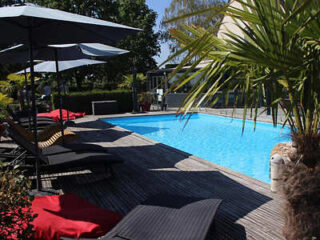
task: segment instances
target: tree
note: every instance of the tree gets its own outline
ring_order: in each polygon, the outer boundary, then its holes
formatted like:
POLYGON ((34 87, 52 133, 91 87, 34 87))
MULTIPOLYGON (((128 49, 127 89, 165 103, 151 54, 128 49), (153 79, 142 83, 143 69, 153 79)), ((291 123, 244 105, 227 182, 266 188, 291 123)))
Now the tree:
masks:
POLYGON ((225 5, 225 2, 221 0, 172 0, 169 7, 165 9, 165 13, 162 19, 161 28, 162 26, 163 31, 161 35, 161 40, 167 42, 172 53, 179 49, 179 43, 170 37, 168 30, 173 28, 178 30, 184 31, 184 25, 194 25, 198 26, 209 27, 216 26, 212 30, 217 32, 218 28, 217 23, 221 22, 223 14, 218 15, 211 17, 213 12, 206 11, 200 14, 192 15, 193 12, 198 12, 210 8, 217 7, 221 7, 225 5), (191 14, 191 16, 187 18, 180 18, 178 16, 184 16, 188 14, 191 14), (168 22, 170 19, 178 18, 177 20, 168 22))
MULTIPOLYGON (((286 218, 285 234, 288 239, 315 239, 320 238, 320 208, 319 204, 320 162, 320 69, 320 2, 316 0, 301 1, 255 0, 234 0, 225 7, 222 12, 233 20, 233 29, 226 29, 223 35, 219 38, 209 30, 195 26, 185 26, 183 31, 176 29, 171 30, 171 34, 183 47, 182 51, 173 55, 185 54, 184 58, 176 69, 168 78, 172 78, 189 61, 198 55, 198 60, 180 77, 172 85, 170 90, 174 91, 182 87, 196 77, 200 76, 187 96, 180 110, 186 112, 199 107, 203 102, 214 105, 218 98, 216 97, 219 90, 224 90, 224 94, 228 94, 232 90, 238 90, 244 102, 243 127, 246 119, 247 109, 251 108, 254 112, 254 122, 257 118, 259 102, 261 95, 266 105, 272 108, 273 122, 276 126, 279 106, 286 114, 285 123, 290 125, 297 153, 288 166, 285 178, 284 192, 286 199, 286 218), (211 59, 210 63, 198 71, 194 69, 202 59, 211 59), (271 101, 267 101, 266 94, 267 89, 270 94, 271 101), (195 70, 191 78, 186 76, 195 70), (288 98, 288 104, 283 103, 288 98), (227 75, 226 79, 222 80, 227 75)), ((217 9, 216 15, 220 13, 222 9, 217 9)), ((213 12, 212 8, 207 10, 213 12)))

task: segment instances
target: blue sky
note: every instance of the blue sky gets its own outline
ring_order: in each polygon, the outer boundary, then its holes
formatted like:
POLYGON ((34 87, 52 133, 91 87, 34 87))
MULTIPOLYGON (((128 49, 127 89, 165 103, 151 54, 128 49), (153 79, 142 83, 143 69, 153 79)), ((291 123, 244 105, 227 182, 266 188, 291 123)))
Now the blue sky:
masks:
MULTIPOLYGON (((162 18, 164 14, 165 8, 169 7, 171 0, 146 0, 147 5, 158 14, 157 21, 157 26, 155 29, 156 32, 159 28, 160 23, 162 18)), ((156 62, 157 60, 158 65, 165 61, 169 55, 169 49, 167 45, 168 44, 162 43, 161 46, 161 51, 160 56, 155 57, 156 62)))

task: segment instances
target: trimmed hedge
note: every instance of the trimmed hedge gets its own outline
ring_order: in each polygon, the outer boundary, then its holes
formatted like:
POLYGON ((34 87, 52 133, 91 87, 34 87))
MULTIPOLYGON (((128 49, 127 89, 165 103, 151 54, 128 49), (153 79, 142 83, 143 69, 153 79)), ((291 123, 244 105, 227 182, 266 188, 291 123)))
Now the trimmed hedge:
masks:
MULTIPOLYGON (((116 100, 118 104, 118 109, 120 113, 131 112, 133 108, 132 97, 132 91, 126 90, 119 90, 106 91, 102 90, 98 91, 78 92, 70 92, 67 97, 63 97, 63 103, 62 105, 64 109, 68 108, 70 111, 77 112, 86 112, 86 114, 92 114, 92 101, 116 100)), ((57 93, 53 93, 51 99, 53 108, 57 109, 59 105, 58 102, 58 97, 57 93)))

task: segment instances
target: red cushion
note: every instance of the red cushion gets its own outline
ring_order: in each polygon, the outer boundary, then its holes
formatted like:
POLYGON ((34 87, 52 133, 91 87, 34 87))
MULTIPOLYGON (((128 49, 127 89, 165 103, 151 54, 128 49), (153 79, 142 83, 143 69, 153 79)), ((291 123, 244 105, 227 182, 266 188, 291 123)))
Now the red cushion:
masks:
MULTIPOLYGON (((82 117, 86 114, 84 113, 86 112, 76 113, 69 111, 69 114, 66 109, 62 109, 62 119, 65 121, 69 120, 68 119, 68 113, 69 115, 69 119, 72 120, 76 119, 77 118, 82 117)), ((59 109, 55 109, 57 110, 54 110, 49 113, 41 113, 37 114, 37 116, 50 117, 56 121, 58 122, 60 118, 60 113, 59 109)))
POLYGON ((122 216, 110 210, 101 208, 73 194, 67 194, 63 195, 59 195, 35 197, 32 203, 32 212, 38 215, 32 223, 36 232, 34 237, 37 239, 58 239, 61 237, 82 238, 96 238, 103 235, 113 228, 122 218, 122 216))

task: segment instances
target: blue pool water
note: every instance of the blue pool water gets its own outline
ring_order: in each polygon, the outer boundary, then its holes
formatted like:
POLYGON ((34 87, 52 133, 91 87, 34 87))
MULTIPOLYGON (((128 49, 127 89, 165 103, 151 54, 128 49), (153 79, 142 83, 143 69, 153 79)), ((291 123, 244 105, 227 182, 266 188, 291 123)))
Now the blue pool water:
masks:
POLYGON ((256 132, 252 121, 247 121, 244 133, 242 135, 242 120, 204 114, 193 114, 187 125, 185 126, 186 120, 182 120, 174 115, 149 116, 103 119, 105 121, 137 133, 157 141, 197 156, 238 172, 242 173, 268 183, 270 182, 269 175, 269 157, 272 149, 278 142, 284 142, 289 140, 289 128, 281 129, 281 127, 274 128, 272 124, 264 123, 257 123, 256 132))

